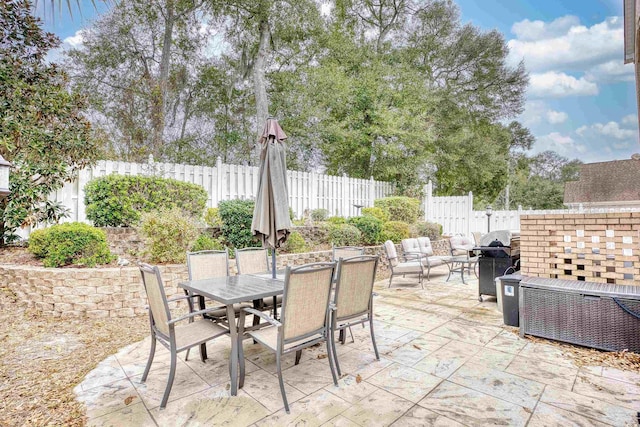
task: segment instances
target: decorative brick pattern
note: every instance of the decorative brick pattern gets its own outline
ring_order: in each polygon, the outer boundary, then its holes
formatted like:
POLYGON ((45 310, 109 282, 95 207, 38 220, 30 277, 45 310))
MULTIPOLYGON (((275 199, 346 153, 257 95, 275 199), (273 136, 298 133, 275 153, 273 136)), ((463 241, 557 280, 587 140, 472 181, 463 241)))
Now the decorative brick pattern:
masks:
POLYGON ((521 216, 521 270, 523 275, 573 280, 633 285, 640 285, 640 212, 622 212, 601 214, 564 214, 539 216, 535 215, 521 216))

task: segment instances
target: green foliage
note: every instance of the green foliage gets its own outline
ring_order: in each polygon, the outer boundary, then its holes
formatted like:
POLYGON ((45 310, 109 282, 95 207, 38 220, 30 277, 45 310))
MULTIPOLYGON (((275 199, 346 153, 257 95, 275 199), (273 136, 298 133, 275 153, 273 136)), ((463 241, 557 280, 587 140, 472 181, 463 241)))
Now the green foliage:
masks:
POLYGON ((424 221, 411 224, 410 229, 410 237, 429 237, 431 241, 440 239, 442 232, 442 225, 435 223, 424 221))
POLYGON ((388 197, 380 199, 376 199, 374 202, 374 206, 380 209, 388 215, 388 218, 394 221, 402 221, 410 224, 416 221, 421 216, 420 207, 420 201, 416 199, 402 196, 397 196, 393 197, 388 197))
POLYGON ((226 240, 234 248, 240 249, 247 247, 255 246, 256 240, 252 234, 251 226, 253 217, 254 201, 250 200, 241 200, 238 199, 234 200, 223 201, 219 203, 219 214, 222 220, 221 230, 226 240))
POLYGON ((309 247, 304 238, 299 232, 293 231, 288 237, 283 246, 283 250, 288 253, 303 253, 308 251, 309 247))
POLYGON ((217 239, 207 234, 204 233, 199 235, 191 248, 191 251, 194 252, 206 250, 224 250, 224 246, 220 238, 217 239))
POLYGON ((380 242, 380 236, 383 226, 383 222, 379 219, 372 216, 362 216, 358 217, 352 217, 347 220, 347 223, 356 227, 361 232, 362 238, 362 242, 366 245, 374 245, 380 242))
POLYGON ((319 209, 315 209, 311 211, 311 219, 315 222, 317 222, 326 221, 329 215, 329 211, 326 209, 321 208, 319 209))
POLYGON ((392 240, 395 243, 399 243, 403 239, 408 238, 410 234, 409 226, 407 223, 399 221, 390 221, 383 224, 380 241, 392 240))
POLYGON ((352 225, 346 224, 338 224, 330 226, 329 232, 329 239, 332 245, 337 246, 344 246, 359 245, 362 240, 362 234, 359 229, 352 225))
POLYGON ((200 185, 170 179, 155 177, 122 175, 113 174, 91 180, 85 187, 85 201, 87 218, 97 226, 131 226, 137 223, 142 213, 178 207, 196 218, 200 218, 206 204, 207 192, 200 185))
POLYGON ((220 217, 218 208, 209 208, 205 210, 204 220, 208 227, 220 227, 222 223, 221 217, 220 217))
POLYGON ((192 248, 200 233, 195 219, 179 208, 174 207, 168 210, 145 212, 141 214, 139 232, 145 243, 145 253, 151 262, 162 263, 181 263, 186 262, 186 251, 192 248))
POLYGON ((326 221, 331 225, 333 225, 346 224, 347 220, 346 218, 339 216, 333 216, 326 219, 326 221))
POLYGON ((364 207, 366 208, 362 208, 362 215, 365 216, 372 216, 377 218, 384 222, 385 222, 389 221, 389 217, 387 213, 380 208, 378 207, 364 207))
POLYGON ((62 187, 65 182, 71 181, 78 171, 94 163, 101 153, 102 142, 92 131, 90 124, 83 114, 85 102, 83 97, 68 87, 66 74, 55 64, 50 64, 46 58, 47 53, 61 44, 55 35, 43 31, 40 20, 32 15, 32 2, 23 0, 0 2, 0 107, 0 154, 12 164, 10 179, 10 195, 0 201, 0 246, 4 244, 4 239, 19 227, 56 219, 48 215, 51 211, 43 205, 51 193, 62 187))
POLYGON ((74 222, 55 225, 48 228, 36 230, 31 233, 29 240, 29 250, 39 258, 43 258, 44 267, 59 267, 71 264, 92 267, 98 264, 107 264, 117 258, 110 253, 104 231, 83 223, 74 222))

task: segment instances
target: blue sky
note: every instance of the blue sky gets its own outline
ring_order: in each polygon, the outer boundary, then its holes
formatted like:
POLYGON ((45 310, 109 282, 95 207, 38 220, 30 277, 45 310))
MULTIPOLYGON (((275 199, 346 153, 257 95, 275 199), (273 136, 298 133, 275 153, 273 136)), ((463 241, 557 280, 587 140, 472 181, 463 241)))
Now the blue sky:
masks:
MULTIPOLYGON (((623 35, 622 0, 457 0, 464 23, 471 23, 485 30, 497 29, 502 32, 510 48, 509 61, 514 65, 523 59, 530 76, 525 112, 518 118, 537 137, 532 153, 551 149, 568 158, 577 158, 585 162, 627 159, 634 153, 639 152, 637 109, 632 65, 623 65, 623 35)), ((76 32, 106 7, 100 0, 96 0, 97 12, 90 0, 83 0, 81 14, 74 5, 72 20, 66 10, 53 17, 46 15, 45 29, 58 34, 69 46, 81 42, 76 32)), ((42 0, 39 7, 49 2, 42 0)))

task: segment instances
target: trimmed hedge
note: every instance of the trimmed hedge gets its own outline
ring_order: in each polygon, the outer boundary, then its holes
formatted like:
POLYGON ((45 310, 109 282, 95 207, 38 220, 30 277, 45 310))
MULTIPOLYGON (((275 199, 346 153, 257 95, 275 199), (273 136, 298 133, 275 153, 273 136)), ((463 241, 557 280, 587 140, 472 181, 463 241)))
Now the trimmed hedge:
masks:
POLYGON ((141 219, 139 232, 145 243, 145 251, 152 262, 163 263, 182 263, 186 262, 186 251, 191 249, 200 234, 196 220, 188 215, 180 209, 175 207, 169 210, 165 210, 150 212, 146 212, 141 215, 141 219))
POLYGON ((372 216, 377 218, 384 222, 388 222, 389 221, 389 217, 387 213, 380 208, 378 207, 364 207, 366 208, 362 208, 362 215, 365 216, 372 216))
POLYGON ((109 250, 106 239, 106 235, 104 231, 84 223, 75 222, 55 225, 48 228, 33 231, 29 237, 29 251, 39 258, 43 258, 44 267, 59 267, 67 265, 78 265, 92 267, 98 264, 108 264, 116 258, 109 250))
POLYGON ((429 237, 433 241, 440 239, 442 232, 442 225, 435 223, 423 221, 412 224, 410 228, 410 233, 411 237, 429 237))
POLYGON ((362 239, 362 235, 359 229, 352 225, 346 224, 339 224, 330 226, 329 235, 329 239, 331 243, 335 246, 346 246, 359 245, 362 239))
POLYGON ((240 249, 242 248, 256 246, 257 240, 253 235, 251 228, 253 216, 254 205, 254 201, 238 199, 234 200, 221 201, 219 204, 219 214, 222 222, 221 229, 223 235, 228 243, 234 248, 240 249))
POLYGON ((352 217, 347 220, 347 223, 354 226, 359 229, 362 235, 362 243, 366 245, 374 245, 380 243, 380 236, 384 222, 377 218, 372 216, 360 216, 358 217, 352 217))
POLYGON ((410 234, 409 226, 407 223, 399 221, 389 221, 384 224, 381 234, 381 241, 391 240, 395 243, 400 243, 402 239, 408 238, 410 234))
POLYGON ((409 224, 414 223, 420 216, 420 201, 417 199, 401 196, 397 196, 393 197, 390 197, 374 200, 374 206, 383 210, 388 216, 390 220, 405 222, 409 224))
POLYGON ((320 208, 322 209, 316 209, 312 210, 310 215, 312 220, 316 222, 319 222, 324 221, 327 219, 329 215, 329 211, 326 209, 320 208))
POLYGON ((91 180, 84 188, 85 196, 86 216, 97 226, 127 227, 137 224, 142 213, 177 207, 187 212, 195 218, 201 218, 205 207, 208 195, 206 191, 202 186, 177 180, 155 177, 112 174, 91 180))

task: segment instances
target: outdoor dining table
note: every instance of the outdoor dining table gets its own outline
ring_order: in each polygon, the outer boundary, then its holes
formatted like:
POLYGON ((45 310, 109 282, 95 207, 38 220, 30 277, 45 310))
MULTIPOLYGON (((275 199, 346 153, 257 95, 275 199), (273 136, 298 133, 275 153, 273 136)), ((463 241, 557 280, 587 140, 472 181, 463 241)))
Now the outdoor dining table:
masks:
POLYGON ((232 347, 230 357, 231 396, 237 395, 238 377, 238 333, 233 305, 237 303, 249 301, 257 301, 267 297, 274 297, 283 293, 284 289, 284 280, 282 274, 273 279, 270 274, 260 275, 250 275, 249 274, 190 281, 178 283, 180 287, 193 294, 212 299, 226 306, 230 337, 232 347))

